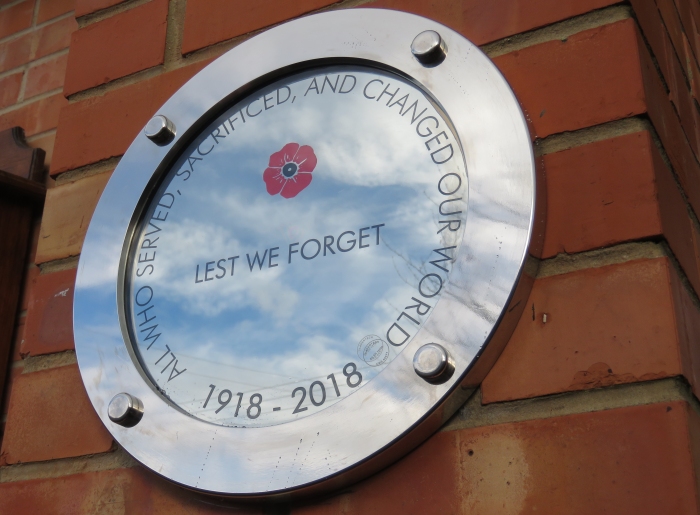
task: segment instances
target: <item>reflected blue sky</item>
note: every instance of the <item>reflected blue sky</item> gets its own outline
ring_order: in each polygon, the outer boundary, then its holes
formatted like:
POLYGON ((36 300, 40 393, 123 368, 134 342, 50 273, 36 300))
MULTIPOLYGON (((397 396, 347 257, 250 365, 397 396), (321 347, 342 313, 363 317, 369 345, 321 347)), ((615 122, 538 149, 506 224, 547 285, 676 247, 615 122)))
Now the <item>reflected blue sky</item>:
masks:
MULTIPOLYGON (((137 230, 131 269, 127 272, 129 315, 141 361, 163 393, 193 416, 223 425, 254 426, 278 424, 318 412, 357 390, 378 374, 402 350, 430 315, 407 309, 417 299, 434 308, 442 293, 431 296, 439 279, 445 282, 451 265, 433 250, 459 245, 465 225, 467 181, 459 146, 443 118, 416 87, 396 76, 364 67, 331 67, 298 74, 251 95, 219 117, 189 146, 165 178, 137 230), (291 143, 311 147, 317 160, 310 184, 292 198, 269 194, 262 177, 273 155, 291 143), (389 355, 386 361, 365 363, 359 344, 367 335, 378 335, 389 355), (395 322, 409 335, 401 347, 387 344, 387 332, 395 322), (248 266, 255 253, 266 256, 263 268, 248 266), (261 395, 260 413, 250 402, 253 394, 261 395), (343 248, 355 247, 343 253, 338 247, 338 237, 343 233, 343 248), (361 249, 358 242, 361 227, 367 236, 361 249), (315 258, 306 260, 316 249, 315 239, 322 248, 315 258), (237 417, 238 392, 243 394, 237 417), (272 248, 279 256, 270 261, 272 248), (436 274, 419 283, 427 273, 436 274)), ((444 252, 456 256, 457 248, 444 252)))

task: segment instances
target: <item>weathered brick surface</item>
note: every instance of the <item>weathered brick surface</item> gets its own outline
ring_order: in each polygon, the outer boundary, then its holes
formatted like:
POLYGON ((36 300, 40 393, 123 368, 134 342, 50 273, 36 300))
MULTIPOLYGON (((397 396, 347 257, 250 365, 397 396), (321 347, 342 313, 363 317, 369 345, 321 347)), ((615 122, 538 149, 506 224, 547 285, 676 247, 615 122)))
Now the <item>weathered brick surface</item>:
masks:
POLYGON ((700 165, 694 155, 666 92, 649 53, 641 41, 639 45, 645 91, 648 107, 648 113, 672 165, 687 196, 696 213, 700 211, 700 165))
MULTIPOLYGON (((307 501, 291 507, 292 515, 358 514, 379 513, 393 514, 460 513, 480 514, 561 513, 571 514, 616 513, 689 515, 697 512, 689 433, 697 430, 698 423, 684 402, 674 402, 439 433, 404 459, 376 475, 326 499, 307 501)), ((269 513, 288 512, 284 504, 276 509, 264 505, 217 507, 202 497, 183 491, 138 468, 77 474, 53 479, 44 479, 0 484, 0 510, 9 513, 49 513, 78 515, 91 513, 168 514, 269 513)))
POLYGON ((4 42, 0 44, 0 73, 23 65, 35 59, 41 58, 69 47, 71 33, 78 27, 74 18, 68 17, 49 24, 41 28, 4 42))
POLYGON ((76 269, 71 269, 48 274, 42 274, 35 277, 27 312, 24 340, 21 349, 23 354, 29 354, 33 356, 73 349, 72 310, 76 269))
POLYGON ((37 23, 43 23, 47 21, 70 12, 74 10, 75 6, 76 0, 41 0, 39 3, 37 18, 37 23))
POLYGON ((448 2, 437 0, 377 0, 365 6, 401 10, 424 16, 444 24, 459 32, 477 45, 481 45, 537 28, 617 3, 617 0, 464 0, 460 2, 448 2))
POLYGON ((547 277, 535 281, 526 309, 509 342, 499 359, 482 384, 482 396, 485 403, 519 399, 679 375, 682 371, 679 354, 679 345, 670 280, 671 269, 667 258, 635 261, 547 277), (544 313, 548 321, 543 322, 544 313))
POLYGON ((61 88, 63 86, 66 70, 68 54, 64 54, 32 67, 28 70, 24 94, 24 98, 28 99, 40 94, 61 88))
POLYGON ((347 494, 293 509, 293 515, 307 515, 383 513, 419 514, 432 513, 467 513, 477 515, 537 513, 588 514, 595 513, 672 514, 695 514, 697 509, 691 458, 689 451, 688 408, 683 401, 539 420, 440 433, 413 453, 383 472, 352 487, 347 494), (443 485, 439 480, 448 474, 452 474, 443 485))
POLYGON ((25 136, 31 136, 52 129, 56 127, 59 119, 59 113, 64 106, 68 103, 61 93, 46 97, 14 110, 8 112, 0 118, 0 131, 15 126, 20 126, 24 128, 25 136))
POLYGON ((191 494, 139 468, 130 468, 79 474, 52 479, 46 479, 0 484, 0 512, 21 515, 47 514, 56 515, 86 515, 90 514, 119 515, 216 515, 220 514, 253 515, 263 515, 269 512, 261 506, 218 507, 209 499, 191 494))
POLYGON ((459 432, 460 453, 465 484, 465 512, 475 514, 504 513, 556 513, 579 514, 602 513, 659 514, 690 514, 698 511, 694 488, 692 464, 688 450, 687 405, 681 401, 534 421, 459 432))
POLYGON ((112 448, 112 439, 97 416, 86 394, 77 365, 69 365, 35 372, 22 374, 16 377, 10 399, 6 429, 2 443, 1 460, 3 464, 49 460, 105 452, 112 448))
POLYGON ((64 94, 69 95, 163 63, 165 46, 166 21, 168 9, 168 0, 152 0, 147 3, 80 29, 73 34, 64 89, 64 94))
POLYGON ((558 132, 569 131, 646 112, 645 98, 640 68, 635 21, 628 19, 575 34, 564 41, 552 41, 530 47, 495 58, 494 62, 503 73, 530 117, 537 137, 544 137, 558 132))
POLYGON ((649 133, 645 131, 609 139, 551 154, 545 156, 544 163, 547 174, 547 202, 548 214, 543 253, 543 259, 561 253, 575 253, 624 241, 639 239, 660 234, 662 229, 657 205, 653 153, 657 151, 649 133))
POLYGON ((678 0, 674 2, 680 16, 680 20, 683 26, 683 32, 685 51, 686 55, 693 55, 693 60, 696 64, 700 55, 700 32, 697 30, 700 25, 700 3, 689 0, 678 0))
POLYGON ((188 79, 208 63, 200 62, 193 65, 175 70, 89 99, 71 104, 62 111, 57 134, 55 151, 51 171, 52 175, 115 156, 122 155, 134 138, 160 106, 188 79), (109 120, 109 132, 105 131, 105 120, 109 120))
POLYGON ((700 310, 693 300, 688 290, 683 284, 677 273, 670 274, 679 344, 679 352, 681 357, 683 373, 690 383, 697 397, 700 387, 700 346, 698 342, 700 338, 700 310))
POLYGON ((5 38, 15 33, 28 28, 31 26, 35 1, 33 0, 26 0, 1 11, 0 12, 0 38, 5 38))
POLYGON ((700 72, 695 58, 686 43, 677 11, 672 0, 660 0, 656 3, 634 0, 633 4, 638 12, 638 17, 641 28, 655 55, 666 84, 670 91, 670 98, 675 107, 687 138, 696 157, 700 156, 700 129, 698 125, 700 113, 692 98, 700 72), (665 26, 660 23, 663 18, 665 26), (692 82, 690 90, 688 81, 692 82), (656 8, 657 3, 660 9, 656 8))
POLYGON ((576 253, 627 241, 664 236, 696 292, 700 290, 700 250, 694 242, 700 240, 698 229, 691 220, 685 202, 669 168, 664 162, 649 132, 641 131, 546 155, 544 161, 547 177, 547 198, 548 216, 543 253, 544 259, 560 253, 576 253))
POLYGON ((9 75, 0 79, 0 108, 3 108, 13 104, 17 101, 20 90, 21 83, 23 75, 22 73, 14 73, 16 74, 9 75))
POLYGON ((264 2, 250 2, 243 0, 191 0, 187 2, 182 49, 183 54, 265 27, 269 26, 334 3, 338 0, 297 0, 293 1, 275 0, 264 2))
POLYGON ((78 17, 93 13, 124 2, 127 0, 75 0, 75 16, 78 17))
POLYGON ((32 50, 33 34, 29 33, 0 44, 0 73, 17 67, 28 62, 31 58, 32 50))
POLYGON ((101 173, 81 180, 56 187, 47 191, 39 242, 36 258, 37 264, 80 254, 84 237, 94 210, 111 174, 107 173, 101 173))
POLYGON ((700 474, 697 473, 700 469, 700 415, 693 408, 687 409, 690 440, 690 446, 691 456, 693 460, 695 473, 695 493, 696 497, 700 498, 700 474))
POLYGON ((697 244, 699 237, 698 228, 689 215, 688 207, 669 168, 663 161, 659 153, 653 150, 652 155, 655 162, 657 195, 664 237, 668 242, 685 275, 696 292, 700 292, 700 248, 697 244))
POLYGON ((73 17, 67 17, 45 26, 33 33, 37 39, 36 44, 36 51, 32 58, 40 58, 69 47, 71 35, 77 28, 77 23, 73 17))

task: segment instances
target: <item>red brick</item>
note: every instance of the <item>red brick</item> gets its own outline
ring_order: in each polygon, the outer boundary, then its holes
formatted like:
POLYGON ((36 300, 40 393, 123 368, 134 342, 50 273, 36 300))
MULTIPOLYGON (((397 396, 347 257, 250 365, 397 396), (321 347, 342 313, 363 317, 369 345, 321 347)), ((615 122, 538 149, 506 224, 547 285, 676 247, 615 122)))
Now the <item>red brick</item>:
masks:
POLYGON ((16 126, 20 126, 24 128, 25 134, 27 137, 47 131, 56 127, 59 119, 59 113, 64 106, 68 103, 61 93, 60 93, 32 102, 21 107, 3 114, 0 118, 0 130, 2 130, 16 126))
POLYGON ((75 7, 75 16, 78 17, 93 13, 124 2, 125 0, 76 0, 75 7))
POLYGON ((613 514, 655 515, 662 514, 696 514, 698 510, 688 427, 688 404, 677 401, 665 403, 463 430, 458 434, 462 467, 462 511, 474 515, 535 513, 576 515, 613 514))
POLYGON ((655 164, 659 208, 664 236, 668 242, 674 255, 680 264, 685 275, 696 291, 700 291, 700 252, 695 243, 697 236, 697 229, 689 215, 687 205, 670 170, 662 159, 658 151, 652 153, 655 164))
MULTIPOLYGON (((660 67, 663 75, 668 80, 674 80, 675 76, 672 72, 673 61, 677 61, 678 59, 670 39, 660 22, 661 20, 658 10, 654 1, 640 0, 631 0, 641 30, 652 49, 660 67)), ((673 83, 668 83, 669 88, 672 92, 677 90, 677 85, 673 83)))
POLYGON ((42 274, 35 277, 27 313, 25 336, 21 351, 25 355, 29 354, 33 356, 63 351, 74 348, 72 327, 72 309, 76 269, 71 269, 48 274, 42 274))
MULTIPOLYGON (((454 513, 491 514, 542 513, 590 514, 595 513, 633 513, 639 515, 666 513, 683 515, 697 512, 690 434, 697 434, 698 421, 685 402, 673 402, 439 433, 410 455, 375 476, 322 500, 307 501, 291 510, 292 515, 391 513, 411 514, 454 513)), ((271 512, 266 506, 234 504, 228 507, 217 507, 208 499, 176 487, 139 467, 78 474, 58 478, 0 483, 0 511, 4 513, 48 513, 77 515, 104 512, 165 515, 271 512)))
POLYGON ((69 47, 71 40, 71 35, 77 28, 77 23, 74 18, 69 17, 57 21, 51 24, 45 26, 37 30, 37 37, 38 39, 35 56, 37 59, 59 51, 69 47))
POLYGON ((542 278, 535 281, 527 306, 506 348, 482 384, 482 396, 485 403, 527 398, 558 393, 674 376, 682 374, 674 306, 670 284, 670 266, 666 258, 635 261, 542 278), (543 323, 543 314, 547 314, 547 322, 543 323))
POLYGON ((700 211, 700 166, 695 158, 671 103, 668 101, 668 97, 647 49, 640 40, 639 45, 645 91, 647 97, 648 113, 678 178, 688 198, 696 213, 700 211))
POLYGON ((495 62, 504 74, 531 119, 537 136, 543 137, 560 132, 574 130, 646 112, 645 99, 639 61, 639 53, 635 22, 631 18, 622 21, 578 33, 563 41, 552 41, 529 47, 495 58, 495 62))
POLYGON ((164 58, 166 26, 168 9, 168 0, 153 0, 145 4, 88 26, 75 32, 72 37, 64 91, 66 96, 163 63, 164 58))
POLYGON ((547 221, 543 257, 550 257, 562 252, 575 253, 624 241, 637 239, 661 234, 661 228, 656 199, 654 160, 651 153, 656 150, 649 133, 645 131, 614 138, 547 155, 544 160, 547 177, 547 221))
POLYGON ((40 24, 57 17, 70 12, 74 10, 76 0, 40 0, 37 19, 37 23, 40 24))
POLYGON ((675 5, 678 11, 683 28, 684 36, 687 36, 688 50, 687 48, 684 55, 690 55, 692 54, 696 63, 700 54, 700 32, 697 30, 700 25, 700 3, 693 0, 675 0, 675 5))
POLYGON ((681 20, 674 4, 674 0, 654 0, 661 15, 661 19, 657 25, 658 29, 662 30, 666 29, 676 51, 681 58, 682 63, 693 56, 686 55, 683 40, 683 29, 681 20))
POLYGON ((84 237, 94 210, 111 174, 107 173, 101 173, 78 181, 58 186, 47 191, 36 259, 37 264, 80 254, 84 237))
POLYGON ((51 172, 52 175, 81 166, 123 154, 134 138, 160 106, 186 81, 208 63, 200 62, 193 65, 175 70, 171 72, 82 101, 71 104, 61 113, 51 172), (109 130, 105 130, 107 120, 109 130))
POLYGON ((29 62, 32 58, 32 44, 34 36, 33 33, 28 33, 6 42, 0 43, 0 73, 4 72, 23 65, 29 62))
POLYGON ((4 108, 15 103, 18 99, 23 73, 19 72, 0 79, 0 108, 4 108))
POLYGON ((689 417, 689 430, 691 454, 694 464, 696 484, 696 492, 700 492, 700 416, 694 409, 687 409, 689 417))
MULTIPOLYGON (((686 69, 687 79, 690 85, 691 94, 696 100, 700 97, 700 93, 698 90, 700 89, 700 85, 698 81, 700 77, 700 67, 698 66, 698 62, 694 59, 693 59, 686 63, 686 69)), ((687 40, 684 33, 684 41, 687 46, 690 45, 687 40)))
POLYGON ((411 12, 440 22, 459 32, 476 44, 480 45, 547 25, 600 8, 617 3, 617 0, 463 0, 459 2, 448 2, 436 0, 379 0, 361 7, 379 7, 411 12))
POLYGON ((700 310, 695 304, 689 292, 680 279, 677 273, 671 273, 671 284, 674 301, 675 313, 677 321, 681 360, 683 367, 683 375, 688 379, 697 397, 700 390, 700 346, 696 344, 700 339, 700 310))
POLYGON ((20 375, 16 379, 10 399, 6 430, 2 444, 2 461, 6 464, 22 463, 48 460, 92 454, 110 451, 113 440, 97 416, 86 394, 77 365, 69 365, 20 375))
POLYGON ((577 515, 606 513, 615 514, 656 515, 661 513, 690 515, 698 512, 688 426, 689 408, 686 402, 673 402, 438 433, 410 455, 374 476, 322 501, 309 502, 292 510, 292 515, 328 515, 340 513, 345 515, 382 514, 443 514, 464 513, 478 515, 539 513, 577 515))
POLYGON ((35 0, 25 0, 25 1, 0 11, 0 38, 4 38, 30 27, 32 22, 35 0))
POLYGON ((139 467, 78 474, 50 479, 42 479, 8 483, 0 483, 0 513, 15 514, 87 515, 101 514, 156 515, 259 515, 272 513, 259 504, 220 507, 210 498, 181 489, 139 467))
POLYGON ((334 3, 338 0, 280 0, 261 2, 251 2, 244 0, 189 0, 186 7, 182 53, 185 54, 216 43, 299 16, 303 14, 326 6, 334 3))
POLYGON ((376 475, 352 487, 352 494, 328 499, 316 504, 299 507, 291 512, 296 515, 328 514, 332 513, 361 514, 375 513, 380 514, 444 514, 461 513, 459 436, 457 431, 448 431, 435 434, 429 440, 398 462, 376 475))
POLYGON ((687 46, 686 42, 675 7, 672 0, 660 0, 658 4, 664 14, 664 21, 669 20, 666 26, 673 29, 666 31, 660 14, 653 2, 645 2, 641 0, 635 0, 633 4, 638 12, 639 23, 654 53, 665 81, 670 91, 670 98, 675 106, 685 133, 696 157, 700 156, 700 129, 697 124, 700 120, 700 113, 692 99, 693 94, 688 87, 688 79, 692 83, 692 87, 696 88, 698 68, 694 57, 687 46))
POLYGON ((68 54, 64 54, 55 58, 30 68, 27 73, 27 79, 25 89, 24 98, 28 99, 39 94, 54 90, 62 87, 65 77, 68 54))

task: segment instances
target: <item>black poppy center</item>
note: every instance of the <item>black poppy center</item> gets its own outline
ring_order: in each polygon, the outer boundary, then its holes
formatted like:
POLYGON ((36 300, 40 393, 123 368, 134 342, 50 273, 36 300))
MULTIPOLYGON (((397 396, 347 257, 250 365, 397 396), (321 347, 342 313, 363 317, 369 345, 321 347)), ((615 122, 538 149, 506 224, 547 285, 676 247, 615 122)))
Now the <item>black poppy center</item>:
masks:
POLYGON ((291 162, 289 162, 282 167, 282 174, 287 178, 289 178, 293 176, 297 173, 298 167, 295 163, 291 162))

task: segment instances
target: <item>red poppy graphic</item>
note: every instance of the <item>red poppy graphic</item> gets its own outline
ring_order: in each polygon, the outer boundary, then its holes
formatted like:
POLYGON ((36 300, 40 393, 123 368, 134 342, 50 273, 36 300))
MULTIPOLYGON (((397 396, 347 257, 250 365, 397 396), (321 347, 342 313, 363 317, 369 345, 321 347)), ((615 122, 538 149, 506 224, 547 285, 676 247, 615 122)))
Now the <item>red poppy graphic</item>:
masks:
POLYGON ((269 166, 263 174, 263 179, 266 184, 267 192, 271 195, 281 194, 283 198, 294 198, 312 182, 312 173, 317 163, 317 159, 312 148, 306 145, 302 146, 296 143, 288 143, 279 151, 270 155, 269 166))

